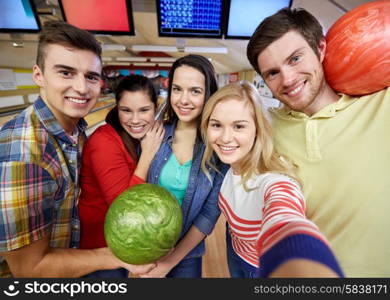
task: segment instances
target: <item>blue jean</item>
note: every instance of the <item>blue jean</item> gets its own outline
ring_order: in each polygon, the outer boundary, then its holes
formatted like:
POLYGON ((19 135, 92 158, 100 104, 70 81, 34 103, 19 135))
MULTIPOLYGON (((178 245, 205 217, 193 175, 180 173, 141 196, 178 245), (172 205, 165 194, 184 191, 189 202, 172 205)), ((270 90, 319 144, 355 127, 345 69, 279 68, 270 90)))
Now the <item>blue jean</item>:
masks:
POLYGON ((232 246, 231 238, 230 234, 227 229, 226 234, 227 257, 229 271, 232 278, 257 278, 259 269, 251 265, 246 262, 236 254, 232 246))
POLYGON ((85 275, 84 278, 127 278, 128 276, 128 272, 126 269, 122 268, 117 268, 119 269, 107 270, 99 270, 85 275))
POLYGON ((194 257, 196 258, 192 258, 184 259, 169 272, 166 277, 169 278, 201 278, 202 274, 202 257, 194 257))

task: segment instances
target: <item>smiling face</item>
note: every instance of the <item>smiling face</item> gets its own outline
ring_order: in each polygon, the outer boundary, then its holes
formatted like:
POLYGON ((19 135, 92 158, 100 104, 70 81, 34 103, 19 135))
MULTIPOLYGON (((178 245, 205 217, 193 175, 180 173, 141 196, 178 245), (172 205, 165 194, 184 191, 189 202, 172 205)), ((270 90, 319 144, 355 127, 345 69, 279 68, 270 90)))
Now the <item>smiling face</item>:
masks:
POLYGON ((50 109, 62 127, 68 132, 72 131, 80 118, 85 117, 95 105, 100 94, 101 82, 101 62, 98 56, 90 51, 71 48, 56 44, 51 44, 46 47, 45 66, 43 71, 36 64, 33 68, 33 78, 35 82, 40 88, 40 93, 42 98, 50 109))
POLYGON ((209 143, 222 162, 228 164, 232 167, 234 174, 240 174, 242 160, 252 149, 256 136, 256 127, 254 119, 254 114, 252 106, 246 101, 233 99, 229 99, 221 101, 217 104, 210 116, 207 129, 207 139, 209 143))
POLYGON ((293 110, 300 111, 310 115, 322 108, 327 100, 321 97, 326 85, 322 65, 326 46, 323 40, 319 46, 319 56, 318 58, 302 35, 295 31, 289 31, 280 38, 269 45, 266 49, 262 51, 258 57, 258 66, 265 81, 275 97, 293 110))
POLYGON ((196 123, 203 110, 205 95, 205 78, 203 74, 195 68, 185 65, 184 65, 177 68, 174 73, 172 84, 171 97, 170 96, 171 105, 180 122, 189 123, 196 123))
POLYGON ((136 139, 141 139, 149 129, 154 123, 155 109, 155 105, 151 100, 148 94, 143 91, 129 92, 131 91, 124 91, 118 103, 118 114, 120 123, 126 132, 136 139))

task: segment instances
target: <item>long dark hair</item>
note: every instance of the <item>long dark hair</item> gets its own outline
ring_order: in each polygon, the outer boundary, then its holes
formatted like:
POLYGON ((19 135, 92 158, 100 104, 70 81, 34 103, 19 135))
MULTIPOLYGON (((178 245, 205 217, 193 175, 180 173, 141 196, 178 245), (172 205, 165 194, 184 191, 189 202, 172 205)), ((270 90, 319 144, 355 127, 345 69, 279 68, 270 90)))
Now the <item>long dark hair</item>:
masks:
POLYGON ((123 78, 119 83, 115 90, 116 105, 107 115, 105 119, 106 123, 110 124, 116 131, 120 136, 127 150, 130 155, 134 160, 138 160, 137 147, 139 145, 139 141, 130 136, 124 129, 121 125, 119 120, 118 111, 118 104, 124 92, 128 91, 131 92, 135 92, 140 91, 144 92, 148 95, 156 107, 157 103, 157 97, 156 92, 152 83, 147 77, 140 75, 131 75, 123 78))
POLYGON ((178 118, 173 109, 170 102, 174 74, 176 69, 184 65, 194 68, 204 75, 205 79, 205 96, 204 103, 206 103, 210 96, 217 91, 218 87, 214 68, 210 61, 206 58, 200 55, 192 54, 185 56, 178 59, 174 62, 170 70, 168 80, 167 110, 167 123, 173 123, 178 118))

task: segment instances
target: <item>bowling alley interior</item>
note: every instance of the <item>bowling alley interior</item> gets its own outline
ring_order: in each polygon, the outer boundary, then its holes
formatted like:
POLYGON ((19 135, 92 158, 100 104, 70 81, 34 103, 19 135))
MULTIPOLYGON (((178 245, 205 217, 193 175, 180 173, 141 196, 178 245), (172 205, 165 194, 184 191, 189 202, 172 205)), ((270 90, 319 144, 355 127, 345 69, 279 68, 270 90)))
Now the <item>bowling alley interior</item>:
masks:
MULTIPOLYGON (((134 74, 143 75, 151 79, 158 96, 158 111, 163 112, 166 107, 168 88, 169 71, 175 60, 189 54, 198 54, 207 58, 215 69, 218 87, 243 80, 250 82, 256 87, 262 98, 262 105, 267 108, 279 107, 281 103, 275 98, 262 77, 254 70, 247 57, 246 50, 250 38, 257 26, 263 19, 284 7, 303 7, 321 21, 325 35, 338 18, 370 0, 278 0, 273 1, 249 0, 69 0, 0 0, 0 127, 35 102, 39 95, 39 89, 32 77, 32 69, 35 64, 39 33, 44 23, 48 21, 62 20, 92 33, 102 46, 102 77, 100 97, 97 103, 85 117, 88 124, 86 132, 88 137, 98 128, 104 124, 108 112, 116 106, 114 90, 123 77, 134 74)), ((226 219, 222 213, 212 233, 206 239, 206 253, 203 258, 202 278, 230 278, 227 264, 225 239, 226 219)))

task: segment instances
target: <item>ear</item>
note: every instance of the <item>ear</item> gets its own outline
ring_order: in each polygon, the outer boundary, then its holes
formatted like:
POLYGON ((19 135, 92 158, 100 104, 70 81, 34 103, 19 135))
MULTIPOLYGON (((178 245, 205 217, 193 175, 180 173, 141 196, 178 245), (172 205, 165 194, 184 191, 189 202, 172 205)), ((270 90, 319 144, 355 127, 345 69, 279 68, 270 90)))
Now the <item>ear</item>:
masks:
POLYGON ((43 73, 39 66, 38 65, 34 65, 33 68, 33 72, 32 76, 34 81, 38 86, 42 88, 44 85, 43 73))
POLYGON ((324 37, 320 42, 318 47, 319 55, 320 62, 322 63, 324 59, 326 50, 326 41, 324 37))

